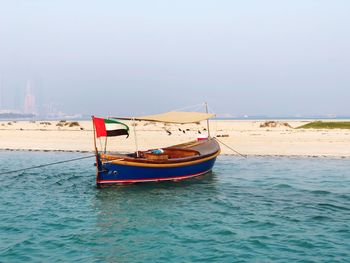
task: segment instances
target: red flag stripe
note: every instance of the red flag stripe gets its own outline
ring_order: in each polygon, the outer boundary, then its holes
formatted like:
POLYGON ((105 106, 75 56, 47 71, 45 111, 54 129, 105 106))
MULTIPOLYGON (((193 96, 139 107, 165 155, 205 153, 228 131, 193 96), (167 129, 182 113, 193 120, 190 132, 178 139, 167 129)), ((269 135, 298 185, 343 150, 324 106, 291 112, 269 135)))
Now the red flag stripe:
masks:
POLYGON ((94 125, 96 130, 96 135, 97 139, 99 137, 107 136, 107 133, 104 119, 102 118, 98 118, 94 117, 93 120, 94 125))

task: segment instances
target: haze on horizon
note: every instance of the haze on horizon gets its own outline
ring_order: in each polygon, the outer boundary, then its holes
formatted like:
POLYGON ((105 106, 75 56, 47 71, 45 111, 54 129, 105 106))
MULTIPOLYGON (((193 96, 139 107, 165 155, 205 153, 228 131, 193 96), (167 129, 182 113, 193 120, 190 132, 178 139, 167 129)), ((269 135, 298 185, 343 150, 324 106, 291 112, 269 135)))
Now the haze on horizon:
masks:
POLYGON ((140 0, 122 1, 63 0, 59 1, 31 0, 2 0, 0 4, 0 75, 4 97, 2 107, 20 107, 27 81, 31 81, 38 103, 54 103, 65 112, 102 115, 132 115, 156 113, 206 101, 217 114, 228 113, 238 115, 323 115, 327 114, 350 115, 350 107, 348 101, 350 97, 350 2, 345 0, 306 0, 274 1, 270 0, 224 1, 195 0, 191 1, 140 0))

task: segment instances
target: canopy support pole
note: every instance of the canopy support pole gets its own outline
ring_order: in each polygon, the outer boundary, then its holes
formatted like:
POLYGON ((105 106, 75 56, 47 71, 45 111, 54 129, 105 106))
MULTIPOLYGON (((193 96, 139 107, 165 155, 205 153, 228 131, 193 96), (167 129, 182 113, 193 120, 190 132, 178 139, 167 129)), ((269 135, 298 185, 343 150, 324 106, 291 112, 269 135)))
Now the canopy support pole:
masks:
MULTIPOLYGON (((210 132, 209 119, 207 119, 207 125, 208 139, 210 138, 210 132)), ((210 113, 208 111, 208 105, 206 101, 204 104, 205 105, 206 113, 210 113)))
POLYGON ((107 138, 108 138, 106 135, 104 148, 104 152, 106 155, 107 142, 107 138))
POLYGON ((136 129, 136 125, 135 118, 131 119, 133 120, 133 125, 134 137, 136 152, 136 156, 139 157, 138 145, 137 138, 136 129))

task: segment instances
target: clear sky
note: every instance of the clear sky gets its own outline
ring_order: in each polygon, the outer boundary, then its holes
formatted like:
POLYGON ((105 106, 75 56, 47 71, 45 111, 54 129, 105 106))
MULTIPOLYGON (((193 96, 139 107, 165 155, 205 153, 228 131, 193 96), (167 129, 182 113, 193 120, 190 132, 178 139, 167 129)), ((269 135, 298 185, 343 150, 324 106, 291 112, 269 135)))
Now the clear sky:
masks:
POLYGON ((292 115, 296 114, 309 115, 329 114, 350 115, 350 0, 189 0, 129 0, 125 1, 109 0, 0 0, 0 74, 5 95, 4 103, 9 107, 20 106, 27 79, 31 80, 34 91, 40 103, 54 102, 64 111, 70 113, 127 115, 136 114, 149 114, 207 101, 217 113, 243 114, 292 115))

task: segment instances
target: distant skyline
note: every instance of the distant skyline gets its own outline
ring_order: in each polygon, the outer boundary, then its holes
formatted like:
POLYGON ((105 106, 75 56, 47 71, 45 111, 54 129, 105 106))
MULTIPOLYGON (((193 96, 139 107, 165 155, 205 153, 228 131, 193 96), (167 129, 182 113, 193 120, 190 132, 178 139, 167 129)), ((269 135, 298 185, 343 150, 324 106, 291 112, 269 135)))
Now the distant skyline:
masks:
POLYGON ((159 1, 114 1, 110 0, 88 1, 0 0, 0 108, 19 108, 23 103, 27 80, 30 80, 38 105, 53 103, 68 114, 125 115, 149 114, 174 109, 207 101, 212 109, 218 114, 288 116, 300 115, 305 116, 334 114, 350 116, 349 100, 350 94, 350 17, 348 13, 350 2, 343 0, 328 1, 324 0, 262 1, 257 0, 237 1, 198 1, 159 1))

